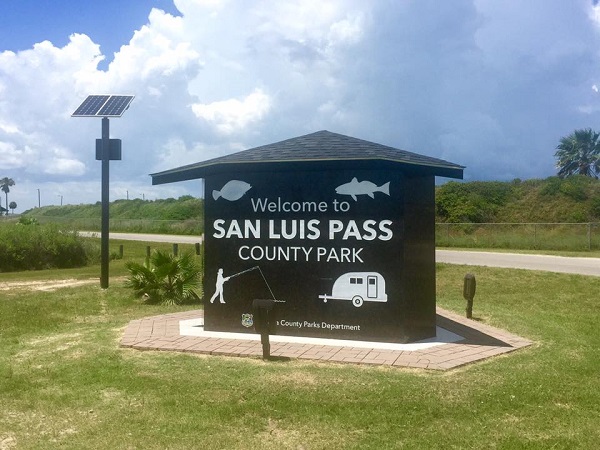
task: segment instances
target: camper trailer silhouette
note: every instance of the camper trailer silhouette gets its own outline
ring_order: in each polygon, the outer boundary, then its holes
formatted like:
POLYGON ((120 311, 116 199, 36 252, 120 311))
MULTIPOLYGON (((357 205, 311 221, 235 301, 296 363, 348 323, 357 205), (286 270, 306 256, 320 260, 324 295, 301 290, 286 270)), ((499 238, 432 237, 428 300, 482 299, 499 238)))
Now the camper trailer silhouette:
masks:
POLYGON ((385 279, 378 272, 352 272, 341 275, 334 283, 331 295, 318 295, 325 303, 329 300, 350 300, 355 307, 361 307, 364 301, 381 302, 387 302, 387 295, 385 289, 385 279))

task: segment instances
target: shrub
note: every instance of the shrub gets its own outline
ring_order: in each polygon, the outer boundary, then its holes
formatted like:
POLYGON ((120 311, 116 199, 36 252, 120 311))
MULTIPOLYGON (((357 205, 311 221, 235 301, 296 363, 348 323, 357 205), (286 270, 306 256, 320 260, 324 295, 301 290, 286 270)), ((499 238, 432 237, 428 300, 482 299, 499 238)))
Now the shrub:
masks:
POLYGON ((85 266, 91 262, 97 262, 99 258, 99 252, 98 245, 79 236, 76 231, 62 229, 53 224, 33 226, 24 226, 20 224, 10 224, 0 227, 0 272, 8 272, 26 270, 36 270, 52 268, 69 268, 85 266))
POLYGON ((37 219, 32 217, 21 216, 19 219, 18 223, 22 225, 38 225, 39 223, 37 219))
POLYGON ((436 194, 436 214, 439 220, 446 222, 492 222, 499 208, 505 205, 511 197, 513 188, 510 183, 494 182, 481 182, 461 183, 451 181, 438 188, 436 194))
POLYGON ((587 191, 591 182, 594 181, 590 178, 585 176, 579 175, 575 175, 567 178, 562 181, 560 188, 560 192, 576 201, 582 201, 588 199, 587 191))
POLYGON ((129 261, 125 265, 130 274, 126 282, 126 286, 132 288, 136 296, 145 299, 147 303, 179 304, 200 300, 194 289, 200 284, 201 271, 195 262, 193 253, 186 253, 179 257, 155 249, 150 258, 149 265, 129 261))

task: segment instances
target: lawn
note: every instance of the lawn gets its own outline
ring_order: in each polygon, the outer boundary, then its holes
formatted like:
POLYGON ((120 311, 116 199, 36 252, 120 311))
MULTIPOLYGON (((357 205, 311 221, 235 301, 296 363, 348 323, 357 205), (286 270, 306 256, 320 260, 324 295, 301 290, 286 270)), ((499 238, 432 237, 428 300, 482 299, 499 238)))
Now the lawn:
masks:
MULTIPOLYGON (((540 448, 596 448, 600 435, 600 338, 598 331, 600 278, 526 271, 443 265, 438 266, 438 305, 463 314, 462 281, 465 272, 474 272, 478 283, 474 306, 474 318, 534 340, 535 345, 511 354, 446 372, 297 361, 277 362, 161 352, 142 352, 118 347, 121 332, 129 320, 151 315, 197 308, 201 306, 166 307, 140 304, 123 285, 123 260, 111 261, 111 286, 103 292, 96 283, 44 292, 22 287, 0 292, 0 449, 110 449, 133 448, 156 449, 235 449, 540 448)), ((0 275, 0 281, 98 277, 99 268, 0 275)), ((143 247, 125 242, 125 258, 143 258, 143 247)))

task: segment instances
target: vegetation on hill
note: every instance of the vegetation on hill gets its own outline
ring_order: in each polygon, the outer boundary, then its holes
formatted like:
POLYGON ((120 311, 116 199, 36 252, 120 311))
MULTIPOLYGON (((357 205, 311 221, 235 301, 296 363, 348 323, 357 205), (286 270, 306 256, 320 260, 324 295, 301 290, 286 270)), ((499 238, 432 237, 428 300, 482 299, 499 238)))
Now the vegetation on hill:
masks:
MULTIPOLYGON (((200 220, 203 216, 203 200, 187 195, 176 199, 172 198, 153 200, 143 200, 139 199, 127 200, 121 199, 110 203, 110 219, 140 219, 163 220, 185 220, 189 219, 200 220)), ((88 218, 101 218, 101 201, 94 204, 67 205, 61 206, 46 206, 25 211, 23 215, 37 217, 88 218)))
MULTIPOLYGON (((137 199, 131 200, 117 200, 111 203, 109 208, 110 220, 110 231, 125 232, 198 235, 203 233, 203 200, 187 195, 177 199, 171 198, 153 201, 137 199)), ((36 218, 40 223, 51 222, 57 222, 81 230, 100 231, 101 201, 94 204, 71 205, 57 206, 47 206, 40 208, 35 208, 24 212, 23 216, 36 218)))
POLYGON ((579 223, 600 221, 600 180, 582 175, 575 175, 564 178, 554 176, 544 179, 535 179, 523 181, 516 179, 510 182, 486 182, 478 181, 465 183, 457 182, 449 182, 436 188, 436 222, 491 223, 547 223, 554 222, 567 223, 574 222, 579 223))
MULTIPOLYGON (((515 180, 507 182, 494 181, 448 182, 436 188, 436 221, 440 223, 573 223, 600 222, 600 180, 588 176, 575 175, 564 178, 553 176, 545 179, 515 180)), ((117 200, 110 205, 110 213, 111 221, 133 221, 137 220, 160 221, 191 221, 203 223, 203 200, 189 196, 182 196, 177 199, 171 198, 160 200, 117 200)), ((42 222, 46 219, 99 219, 101 215, 101 203, 90 205, 77 205, 49 206, 27 210, 23 215, 36 218, 42 222)), ((179 229, 172 232, 187 232, 179 229)))

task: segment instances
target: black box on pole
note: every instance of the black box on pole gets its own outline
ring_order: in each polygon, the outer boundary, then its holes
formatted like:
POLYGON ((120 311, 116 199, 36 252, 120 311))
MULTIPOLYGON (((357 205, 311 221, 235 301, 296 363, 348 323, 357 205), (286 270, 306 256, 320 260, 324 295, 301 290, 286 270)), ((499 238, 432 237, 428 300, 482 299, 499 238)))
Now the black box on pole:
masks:
MULTIPOLYGON (((122 143, 120 139, 110 139, 109 146, 109 160, 121 160, 121 155, 122 143)), ((96 160, 102 160, 102 139, 96 139, 96 160)))

